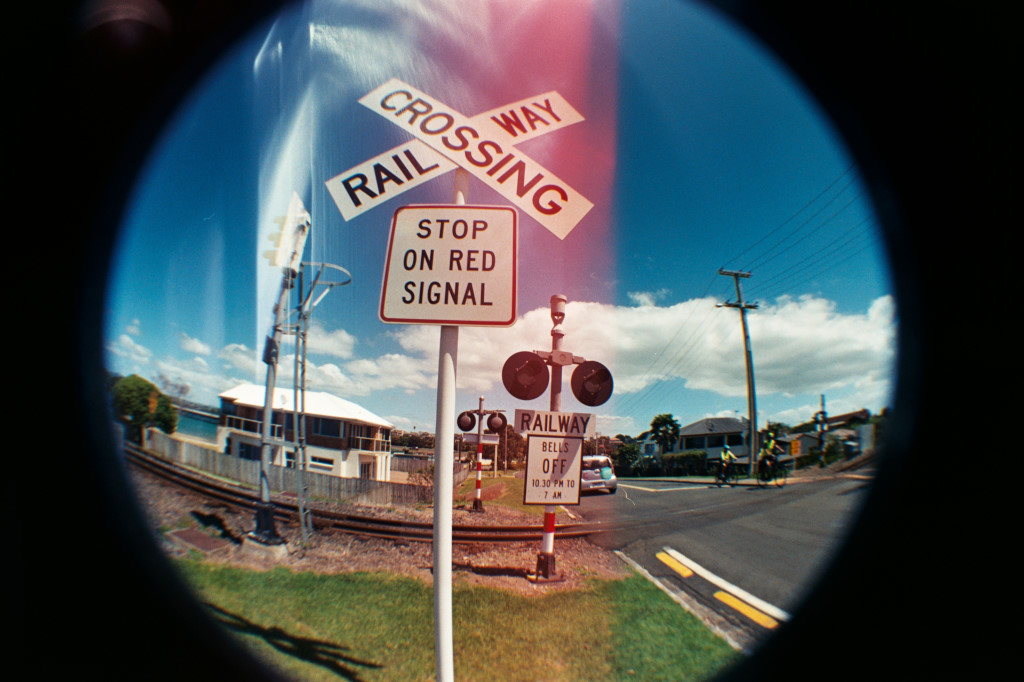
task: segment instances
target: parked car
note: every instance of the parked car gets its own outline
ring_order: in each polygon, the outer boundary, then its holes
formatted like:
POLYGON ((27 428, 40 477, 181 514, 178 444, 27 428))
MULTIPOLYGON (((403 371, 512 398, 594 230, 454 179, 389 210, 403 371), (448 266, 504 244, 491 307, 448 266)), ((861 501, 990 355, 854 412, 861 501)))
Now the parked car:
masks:
POLYGON ((612 462, 608 456, 600 455, 588 455, 583 457, 582 466, 582 472, 581 493, 593 490, 604 490, 610 493, 615 493, 617 489, 617 480, 612 462))

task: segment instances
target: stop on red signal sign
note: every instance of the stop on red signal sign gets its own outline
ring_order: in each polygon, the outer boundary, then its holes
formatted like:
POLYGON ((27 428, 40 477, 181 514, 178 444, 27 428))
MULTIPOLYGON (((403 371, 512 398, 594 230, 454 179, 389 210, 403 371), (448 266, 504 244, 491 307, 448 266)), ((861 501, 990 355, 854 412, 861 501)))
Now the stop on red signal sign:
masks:
POLYGON ((382 286, 380 317, 386 323, 413 323, 447 325, 510 326, 515 324, 517 313, 517 211, 511 207, 454 205, 415 205, 400 208, 394 215, 382 286))

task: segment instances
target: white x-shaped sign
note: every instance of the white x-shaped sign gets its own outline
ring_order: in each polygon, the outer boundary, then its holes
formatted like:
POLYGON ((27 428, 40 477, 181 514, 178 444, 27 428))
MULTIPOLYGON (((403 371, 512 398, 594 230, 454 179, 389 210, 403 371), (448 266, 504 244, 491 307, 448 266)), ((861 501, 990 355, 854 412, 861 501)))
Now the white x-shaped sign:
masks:
POLYGON ((392 79, 361 98, 359 102, 417 138, 366 161, 328 180, 326 186, 346 221, 409 189, 458 167, 462 167, 506 198, 563 240, 594 205, 563 181, 514 146, 518 143, 584 120, 558 93, 554 91, 520 101, 468 118, 398 79, 392 79))

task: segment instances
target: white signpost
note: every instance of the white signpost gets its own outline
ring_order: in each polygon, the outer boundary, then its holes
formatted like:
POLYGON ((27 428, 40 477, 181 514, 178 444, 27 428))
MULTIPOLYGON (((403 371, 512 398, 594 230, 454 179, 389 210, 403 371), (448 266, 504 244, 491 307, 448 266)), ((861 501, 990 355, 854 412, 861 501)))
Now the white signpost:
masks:
MULTIPOLYGON (((434 561, 437 680, 448 682, 454 677, 451 600, 452 475, 455 419, 454 406, 459 327, 463 325, 511 326, 516 320, 517 212, 509 207, 466 206, 470 173, 539 222, 560 239, 564 239, 594 205, 557 176, 515 147, 517 143, 584 120, 556 91, 521 100, 469 118, 398 79, 391 79, 359 100, 361 104, 411 134, 415 139, 388 150, 326 181, 327 188, 346 221, 415 186, 455 169, 452 206, 409 206, 398 210, 394 216, 381 297, 380 317, 383 322, 441 325, 438 365, 434 531, 434 561)), ((552 554, 554 514, 545 513, 545 552, 552 554)), ((575 456, 577 503, 579 483, 579 456, 575 456)))
POLYGON ((382 286, 380 317, 385 323, 408 323, 452 325, 511 326, 516 322, 517 310, 517 212, 510 207, 437 205, 433 206, 405 206, 394 214, 382 286))

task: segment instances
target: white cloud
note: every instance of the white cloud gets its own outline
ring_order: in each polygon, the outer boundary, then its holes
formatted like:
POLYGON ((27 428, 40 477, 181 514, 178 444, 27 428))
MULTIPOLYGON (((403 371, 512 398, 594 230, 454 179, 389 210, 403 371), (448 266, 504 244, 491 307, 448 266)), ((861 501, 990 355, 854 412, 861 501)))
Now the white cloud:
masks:
POLYGON ((114 355, 136 363, 147 364, 153 356, 152 351, 145 347, 137 343, 127 334, 122 334, 116 341, 107 345, 107 350, 114 355))
POLYGON ((210 355, 212 351, 209 345, 191 337, 183 332, 179 336, 179 344, 181 348, 187 352, 202 355, 210 355))
POLYGON ((667 296, 669 291, 665 288, 652 292, 628 292, 627 296, 635 305, 643 307, 650 307, 656 305, 657 301, 661 300, 667 296))
POLYGON ((125 330, 127 334, 137 336, 141 334, 141 326, 139 318, 134 318, 130 324, 126 326, 125 330))
POLYGON ((342 329, 327 331, 319 321, 313 321, 310 327, 307 339, 307 354, 314 354, 327 355, 344 359, 349 359, 353 357, 356 338, 346 331, 342 329))
MULTIPOLYGON (((743 341, 737 311, 715 307, 716 301, 707 297, 665 306, 616 306, 589 302, 569 301, 563 326, 563 350, 607 365, 614 376, 618 415, 601 415, 602 433, 633 433, 647 427, 631 414, 630 396, 642 396, 663 382, 680 382, 689 389, 700 389, 731 398, 746 398, 743 341)), ((760 411, 782 421, 800 422, 817 409, 808 394, 829 393, 829 411, 834 413, 887 404, 892 378, 895 335, 894 306, 890 297, 879 298, 864 314, 840 314, 833 302, 811 296, 783 298, 748 313, 760 411)), ((407 325, 389 331, 400 350, 371 357, 355 356, 356 339, 346 331, 318 328, 315 336, 319 355, 337 358, 342 362, 306 362, 306 388, 356 399, 395 390, 413 396, 436 387, 439 328, 431 325, 407 325)), ((457 385, 460 390, 483 393, 494 389, 502 393, 501 370, 506 359, 517 351, 550 350, 552 323, 547 307, 525 312, 512 328, 461 327, 459 331, 457 385)), ((238 383, 255 381, 264 371, 257 352, 242 344, 229 344, 216 353, 223 365, 213 372, 203 358, 196 355, 185 361, 160 363, 161 372, 191 384, 194 397, 210 397, 238 383)), ((108 348, 113 353, 145 364, 153 354, 124 334, 108 348)), ((295 359, 284 347, 278 368, 278 386, 291 386, 295 359)), ((395 411, 406 406, 395 405, 388 410, 392 423, 406 423, 395 411)), ((422 405, 409 404, 409 413, 423 412, 422 405)), ((571 366, 562 374, 566 387, 571 379, 571 366)))
POLYGON ((194 357, 181 361, 170 359, 164 359, 156 363, 158 374, 168 377, 178 384, 184 384, 188 386, 187 399, 216 407, 218 394, 250 379, 241 379, 236 376, 217 372, 211 372, 208 364, 202 357, 194 357))
MULTIPOLYGON (((563 349, 610 367, 618 394, 638 393, 663 380, 681 379, 689 389, 704 389, 725 396, 746 396, 746 379, 741 325, 736 310, 716 307, 714 298, 691 300, 665 307, 622 307, 586 302, 568 302, 564 327, 563 349)), ((832 301, 806 296, 799 299, 783 298, 748 314, 758 394, 822 392, 840 387, 853 387, 874 397, 888 394, 892 369, 895 329, 892 300, 888 297, 877 299, 866 314, 839 314, 832 301)), ((460 387, 486 389, 500 380, 500 369, 505 359, 515 351, 551 349, 551 321, 546 308, 526 313, 511 330, 464 328, 460 337, 458 382, 460 387)), ((424 354, 429 348, 425 332, 408 331, 400 337, 404 348, 424 354)))
POLYGON ((243 344, 229 344, 218 352, 218 358, 226 361, 225 368, 238 370, 248 376, 255 376, 256 372, 257 359, 256 354, 253 350, 249 349, 243 344))

